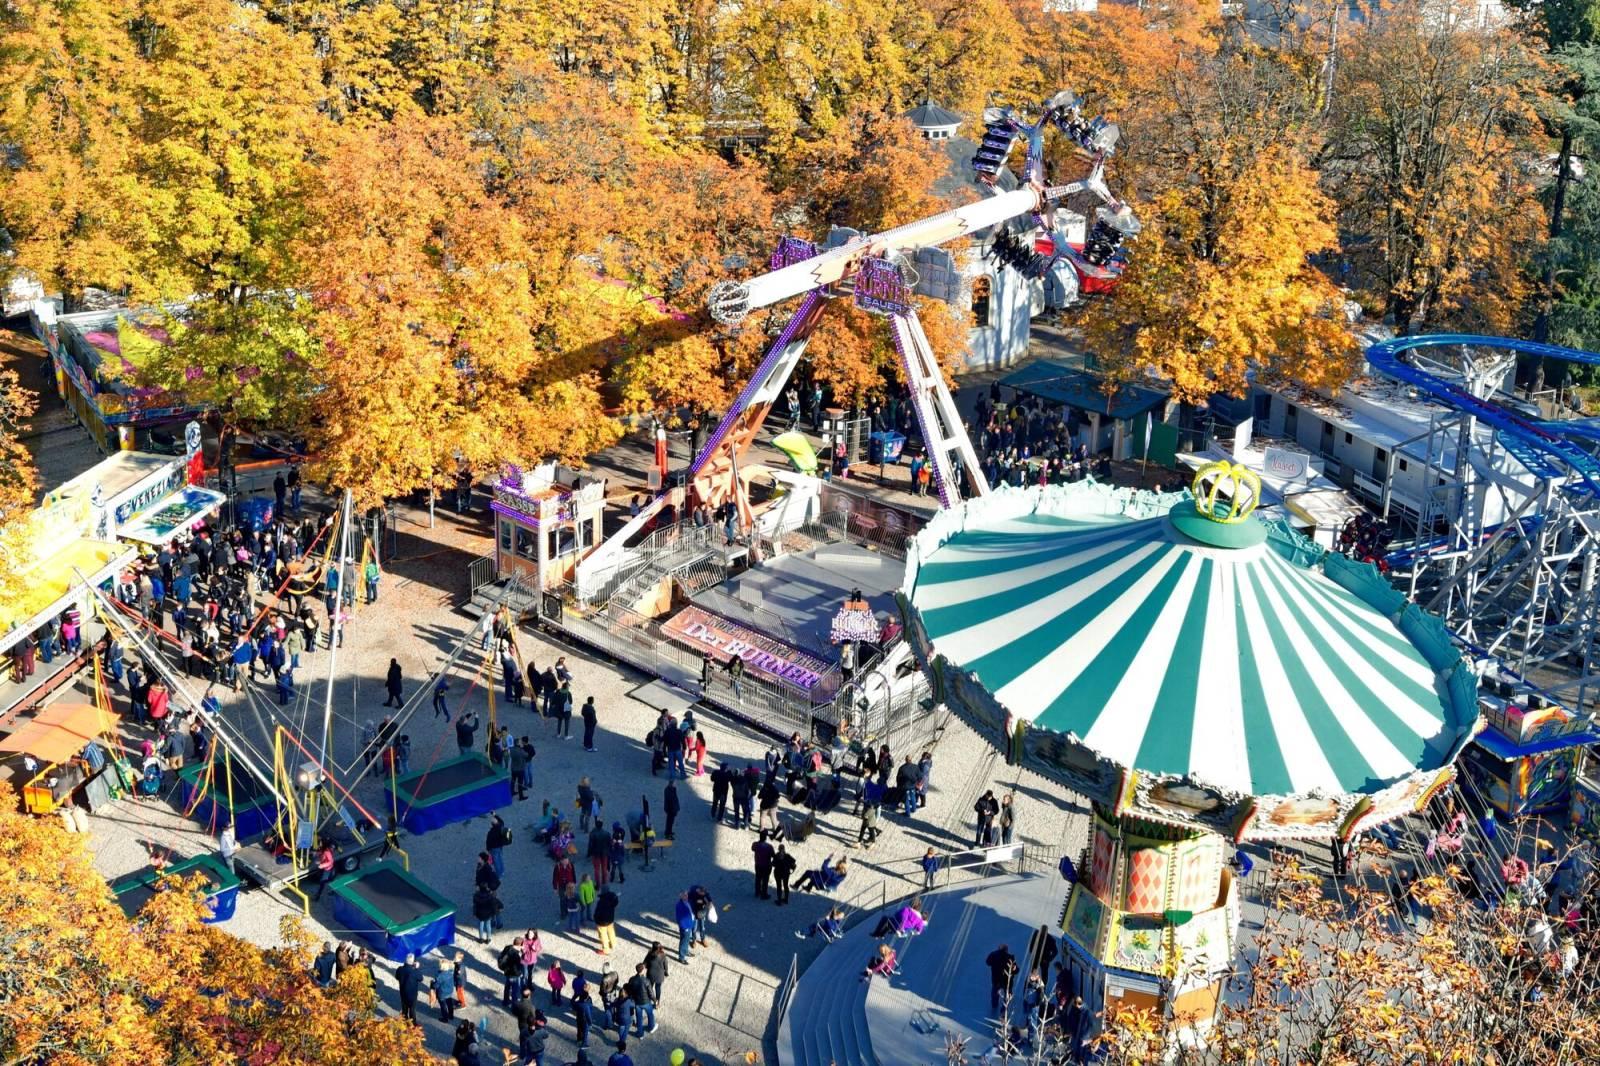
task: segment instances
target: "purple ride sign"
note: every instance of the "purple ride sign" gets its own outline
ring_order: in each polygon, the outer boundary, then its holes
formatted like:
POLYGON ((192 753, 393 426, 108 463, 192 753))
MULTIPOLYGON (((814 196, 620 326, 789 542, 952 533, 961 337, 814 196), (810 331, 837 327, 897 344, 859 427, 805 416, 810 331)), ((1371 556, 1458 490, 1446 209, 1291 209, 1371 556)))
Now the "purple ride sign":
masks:
POLYGON ((873 313, 884 315, 905 315, 911 312, 910 292, 898 267, 886 259, 872 257, 863 260, 854 280, 854 301, 858 307, 873 313))

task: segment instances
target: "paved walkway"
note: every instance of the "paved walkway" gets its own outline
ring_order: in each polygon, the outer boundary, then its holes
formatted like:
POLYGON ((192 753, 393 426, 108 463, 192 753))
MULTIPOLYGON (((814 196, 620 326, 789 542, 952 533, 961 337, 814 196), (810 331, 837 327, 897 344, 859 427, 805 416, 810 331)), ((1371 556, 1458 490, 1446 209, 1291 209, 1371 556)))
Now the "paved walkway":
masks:
MULTIPOLYGON (((648 872, 628 867, 614 965, 631 968, 654 940, 674 944, 672 908, 679 890, 704 883, 718 900, 722 916, 709 948, 668 977, 658 1033, 645 1039, 635 1061, 655 1066, 677 1045, 715 1061, 730 1061, 760 1047, 777 986, 799 948, 803 967, 807 950, 791 933, 823 912, 823 898, 802 894, 781 911, 753 897, 749 832, 714 824, 709 817, 710 784, 703 776, 678 786, 683 806, 674 847, 648 872)), ((577 700, 593 695, 600 710, 599 752, 585 753, 578 742, 555 739, 545 721, 496 700, 496 715, 537 745, 534 792, 507 815, 517 838, 508 855, 506 930, 484 947, 470 934, 457 936, 474 972, 472 1018, 487 1013, 490 1049, 514 1046, 514 1024, 499 1007, 494 954, 525 926, 540 927, 550 957, 594 975, 601 964, 592 928, 575 935, 557 931, 550 862, 533 841, 532 824, 543 800, 570 811, 578 779, 587 774, 605 801, 607 820, 618 820, 647 796, 659 827, 664 780, 649 775, 649 754, 642 741, 657 712, 627 694, 649 679, 582 651, 525 632, 521 647, 542 666, 564 654, 574 674, 577 700)), ((279 709, 265 684, 226 702, 225 714, 249 732, 279 721, 314 737, 323 711, 332 710, 331 750, 341 766, 353 762, 363 723, 382 715, 382 675, 391 655, 401 662, 410 696, 424 674, 438 666, 469 622, 454 609, 465 596, 458 556, 467 554, 464 547, 403 563, 384 580, 381 603, 359 609, 340 657, 331 702, 322 683, 330 653, 320 650, 302 663, 299 702, 279 709)), ((857 828, 845 805, 823 819, 820 831, 796 850, 803 869, 816 866, 829 854, 848 853, 855 868, 840 896, 894 897, 915 886, 916 861, 927 846, 956 851, 970 842, 971 808, 981 784, 1015 780, 986 742, 958 723, 947 731, 936 753, 931 802, 913 822, 887 816, 885 834, 868 853, 846 849, 857 828)), ((111 879, 146 867, 151 846, 190 855, 213 847, 205 828, 188 823, 167 805, 126 800, 91 820, 97 866, 111 879)), ((488 822, 482 818, 405 840, 414 872, 469 912, 473 862, 488 822)), ((1070 801, 1057 787, 1025 773, 1017 783, 1020 837, 1048 849, 1081 849, 1087 825, 1081 813, 1063 818, 1070 801)), ((277 943, 279 919, 296 911, 290 899, 257 891, 243 894, 229 930, 263 944, 277 943)), ((770 739, 708 713, 697 715, 710 744, 709 760, 760 761, 770 739)), ((413 769, 456 754, 454 730, 422 706, 402 727, 413 739, 413 769)), ((468 663, 453 682, 452 708, 470 706, 487 720, 487 700, 468 663)), ((552 1016, 551 1061, 572 1061, 571 1014, 557 1011, 552 1016)), ((431 1048, 447 1052, 451 1030, 434 1016, 425 1021, 431 1048)), ((363 803, 379 811, 384 801, 378 782, 368 779, 354 789, 363 803)), ((326 905, 312 911, 318 935, 339 936, 326 905)))

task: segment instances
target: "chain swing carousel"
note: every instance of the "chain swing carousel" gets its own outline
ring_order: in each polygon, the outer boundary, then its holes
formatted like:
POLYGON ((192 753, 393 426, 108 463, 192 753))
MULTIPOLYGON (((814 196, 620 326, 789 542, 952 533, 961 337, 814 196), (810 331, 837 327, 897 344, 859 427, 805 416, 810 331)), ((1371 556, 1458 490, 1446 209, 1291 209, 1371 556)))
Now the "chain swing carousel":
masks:
POLYGON ((1007 758, 1065 784, 1093 805, 1089 862, 1073 886, 1063 913, 1063 955, 1087 1008, 1147 1008, 1199 1034, 1209 1027, 1234 956, 1240 904, 1228 858, 1238 842, 1317 838, 1332 843, 1337 861, 1357 834, 1421 808, 1451 777, 1455 760, 1477 727, 1476 677, 1453 647, 1443 625, 1388 586, 1373 568, 1324 551, 1282 525, 1254 517, 1260 482, 1244 467, 1218 462, 1198 472, 1190 493, 1157 494, 1088 482, 996 492, 937 514, 910 547, 901 601, 914 649, 948 703, 1005 746, 1007 758))

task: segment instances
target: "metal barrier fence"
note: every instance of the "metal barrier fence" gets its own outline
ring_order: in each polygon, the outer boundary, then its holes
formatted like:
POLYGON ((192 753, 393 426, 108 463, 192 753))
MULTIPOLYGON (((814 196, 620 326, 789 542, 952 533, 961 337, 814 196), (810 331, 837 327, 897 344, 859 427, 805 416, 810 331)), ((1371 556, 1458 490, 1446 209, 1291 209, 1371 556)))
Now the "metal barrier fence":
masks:
POLYGON ((488 555, 470 560, 468 568, 469 597, 477 592, 479 588, 492 584, 497 580, 494 555, 488 555))

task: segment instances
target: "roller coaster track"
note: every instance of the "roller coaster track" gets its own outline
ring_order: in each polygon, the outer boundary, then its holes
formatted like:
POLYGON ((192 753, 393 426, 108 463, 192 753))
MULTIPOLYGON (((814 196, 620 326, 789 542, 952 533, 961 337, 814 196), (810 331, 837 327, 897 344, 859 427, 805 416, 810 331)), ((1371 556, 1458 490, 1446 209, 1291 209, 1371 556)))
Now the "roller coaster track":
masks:
POLYGON ((1514 457, 1538 477, 1566 482, 1565 489, 1600 499, 1600 459, 1578 441, 1600 442, 1600 420, 1557 421, 1528 419, 1490 400, 1481 399, 1461 387, 1400 360, 1403 353, 1423 348, 1460 346, 1488 348, 1600 366, 1600 354, 1524 340, 1461 334, 1434 334, 1400 337, 1374 344, 1367 349, 1364 357, 1375 372, 1409 384, 1432 399, 1478 419, 1498 432, 1501 442, 1514 457))
POLYGON ((1600 354, 1529 341, 1465 334, 1403 336, 1370 345, 1364 355, 1374 373, 1407 384, 1426 398, 1490 431, 1490 452, 1478 452, 1484 441, 1463 430, 1461 446, 1490 461, 1494 442, 1532 475, 1517 506, 1503 496, 1507 513, 1494 525, 1484 525, 1464 489, 1482 460, 1458 450, 1455 472, 1458 489, 1454 509, 1439 516, 1449 521, 1450 532, 1438 538, 1425 515, 1418 519, 1417 540, 1387 556, 1398 582, 1401 569, 1409 570, 1409 596, 1440 616, 1467 647, 1512 669, 1524 685, 1544 684, 1571 706, 1590 708, 1600 679, 1600 487, 1600 419, 1543 419, 1530 417, 1458 383, 1404 359, 1406 354, 1446 348, 1484 349, 1600 366, 1600 354))

